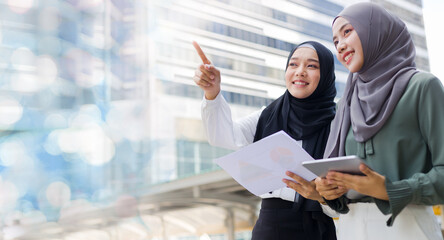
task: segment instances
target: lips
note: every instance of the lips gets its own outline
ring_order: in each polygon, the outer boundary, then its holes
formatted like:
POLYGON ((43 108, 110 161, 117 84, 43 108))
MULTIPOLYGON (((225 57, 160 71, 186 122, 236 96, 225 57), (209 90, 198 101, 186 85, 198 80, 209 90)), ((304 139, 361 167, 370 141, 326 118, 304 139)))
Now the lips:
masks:
POLYGON ((300 80, 296 80, 291 83, 295 85, 299 85, 303 86, 308 85, 308 83, 304 81, 300 80))
POLYGON ((354 54, 354 52, 350 51, 348 52, 346 52, 343 56, 344 63, 345 61, 347 65, 351 62, 350 61, 354 54))

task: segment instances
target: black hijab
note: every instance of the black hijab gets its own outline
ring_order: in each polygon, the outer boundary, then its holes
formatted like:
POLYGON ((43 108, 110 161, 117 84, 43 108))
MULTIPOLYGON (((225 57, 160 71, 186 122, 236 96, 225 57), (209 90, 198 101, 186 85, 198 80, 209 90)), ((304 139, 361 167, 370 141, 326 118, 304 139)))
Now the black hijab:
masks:
POLYGON ((330 130, 330 123, 335 114, 335 107, 334 98, 336 95, 334 65, 333 53, 317 41, 307 41, 296 46, 290 53, 288 57, 286 70, 293 54, 300 46, 309 45, 315 49, 319 58, 320 70, 320 78, 318 86, 314 92, 308 97, 303 99, 299 99, 292 96, 288 90, 281 96, 264 109, 259 119, 254 139, 256 141, 282 130, 296 140, 302 140, 303 147, 313 158, 318 159, 323 157, 324 150, 330 130))
MULTIPOLYGON (((287 68, 290 60, 296 49, 306 46, 314 48, 318 55, 320 67, 320 79, 316 90, 308 97, 303 99, 299 99, 292 96, 288 90, 281 96, 264 109, 259 119, 254 139, 256 141, 282 130, 296 140, 302 140, 302 146, 313 158, 317 159, 322 158, 330 130, 330 123, 335 115, 335 107, 334 98, 336 95, 334 65, 333 54, 328 49, 318 42, 311 41, 307 41, 295 47, 290 53, 287 62, 287 68)), ((317 201, 306 199, 296 193, 292 211, 300 212, 303 221, 303 232, 308 239, 315 240, 336 239, 336 232, 332 219, 323 213, 322 209, 317 201)))

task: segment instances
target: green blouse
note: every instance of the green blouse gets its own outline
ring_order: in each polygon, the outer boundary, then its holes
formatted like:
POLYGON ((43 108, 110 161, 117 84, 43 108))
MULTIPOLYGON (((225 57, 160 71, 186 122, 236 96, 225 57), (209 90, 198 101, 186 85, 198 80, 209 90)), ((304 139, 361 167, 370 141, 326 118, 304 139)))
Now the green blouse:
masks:
MULTIPOLYGON (((386 177, 386 185, 389 201, 373 199, 382 213, 392 215, 387 223, 391 227, 396 216, 409 204, 432 205, 444 203, 444 89, 440 80, 431 74, 421 72, 414 75, 408 84, 407 88, 390 117, 381 130, 366 142, 356 142, 350 128, 345 147, 346 155, 357 155, 366 161, 367 165, 377 172, 386 177)), ((346 197, 342 197, 336 201, 328 201, 330 206, 342 213, 348 212, 347 201, 346 197)))

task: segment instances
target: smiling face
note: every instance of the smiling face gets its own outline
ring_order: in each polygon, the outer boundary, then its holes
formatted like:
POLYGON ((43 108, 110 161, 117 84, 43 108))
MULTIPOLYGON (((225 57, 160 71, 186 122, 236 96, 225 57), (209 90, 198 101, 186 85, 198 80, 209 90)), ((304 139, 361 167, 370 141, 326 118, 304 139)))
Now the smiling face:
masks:
POLYGON ((299 99, 303 99, 309 97, 316 89, 319 83, 320 79, 320 66, 318 56, 315 50, 311 48, 306 47, 302 47, 295 50, 288 64, 285 76, 286 82, 286 86, 288 90, 292 96, 299 99))
POLYGON ((354 73, 359 71, 362 67, 364 63, 364 56, 361 41, 357 33, 352 25, 344 18, 338 17, 335 21, 332 27, 333 35, 333 41, 337 51, 337 58, 350 72, 354 73))

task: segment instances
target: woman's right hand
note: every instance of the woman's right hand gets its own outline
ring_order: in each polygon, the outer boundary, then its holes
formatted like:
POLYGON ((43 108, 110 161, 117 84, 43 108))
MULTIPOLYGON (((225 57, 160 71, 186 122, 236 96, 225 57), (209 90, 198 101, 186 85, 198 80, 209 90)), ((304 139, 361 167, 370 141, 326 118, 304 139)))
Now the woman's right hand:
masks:
POLYGON ((206 99, 211 100, 215 99, 218 94, 219 94, 220 90, 220 82, 221 84, 220 72, 214 65, 210 64, 202 64, 196 69, 195 73, 194 78, 193 78, 196 84, 197 85, 204 91, 205 97, 206 99))
POLYGON ((317 191, 324 199, 329 200, 333 200, 338 198, 345 194, 348 190, 348 189, 343 188, 339 187, 336 185, 329 184, 327 179, 319 177, 315 179, 316 189, 317 191))
POLYGON ((220 72, 208 59, 197 43, 193 41, 193 45, 195 48, 203 63, 196 69, 193 79, 198 86, 204 91, 205 99, 212 100, 216 98, 220 91, 220 87, 221 79, 220 72))

